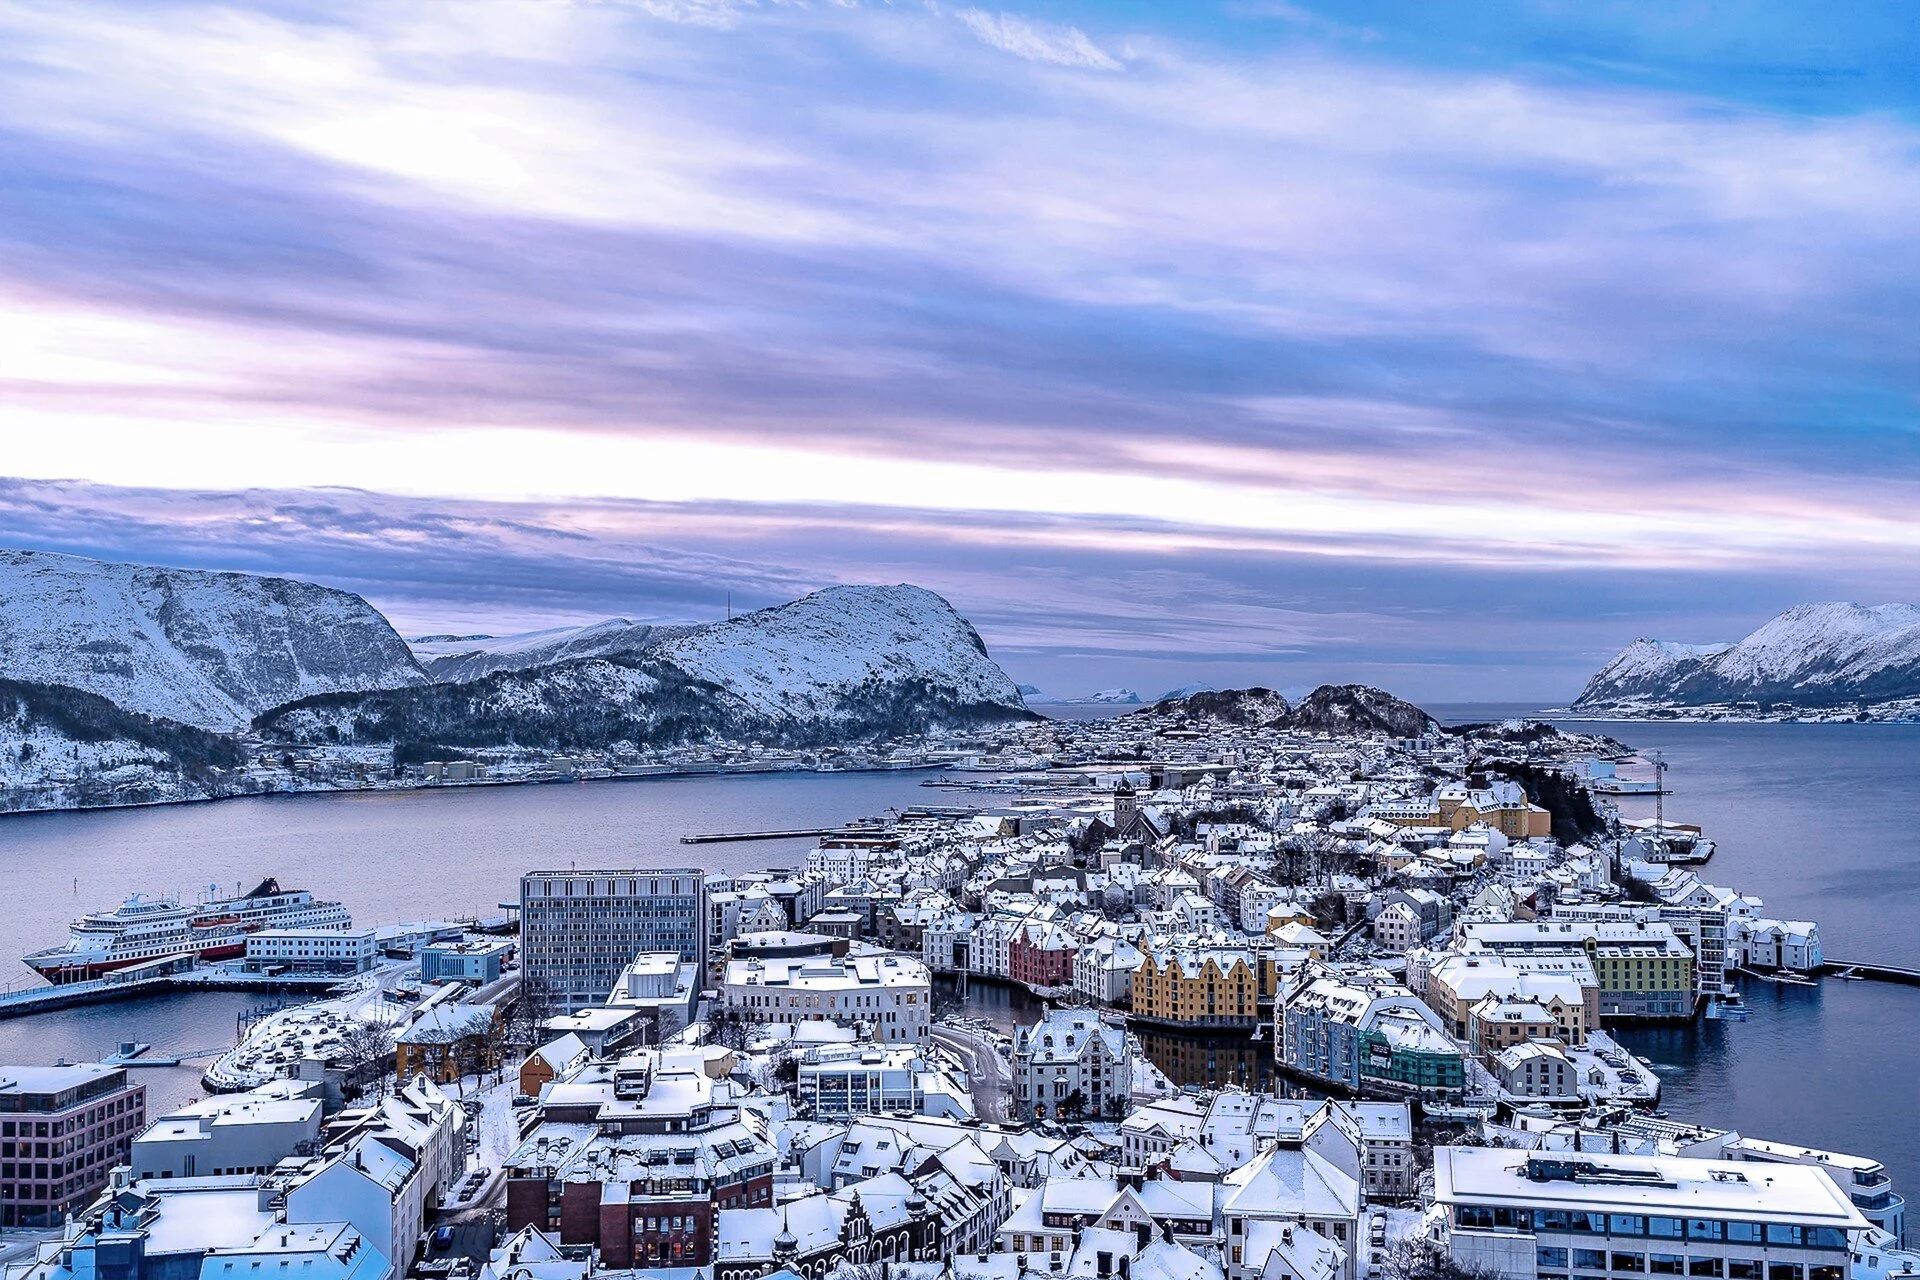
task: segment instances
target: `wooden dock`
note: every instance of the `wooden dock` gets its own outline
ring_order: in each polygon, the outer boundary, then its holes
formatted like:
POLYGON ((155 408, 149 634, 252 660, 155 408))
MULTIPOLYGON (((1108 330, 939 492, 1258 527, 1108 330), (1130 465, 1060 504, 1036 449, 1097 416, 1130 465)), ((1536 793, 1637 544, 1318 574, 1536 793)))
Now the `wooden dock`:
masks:
POLYGON ((763 841, 831 836, 849 833, 840 827, 734 832, 683 834, 680 838, 681 843, 686 844, 763 841))

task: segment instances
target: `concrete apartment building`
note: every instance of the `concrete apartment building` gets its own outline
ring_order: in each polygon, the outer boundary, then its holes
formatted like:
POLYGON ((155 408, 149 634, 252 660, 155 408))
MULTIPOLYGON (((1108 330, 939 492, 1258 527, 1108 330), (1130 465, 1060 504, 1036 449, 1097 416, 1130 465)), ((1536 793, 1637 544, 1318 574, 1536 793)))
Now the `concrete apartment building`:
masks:
POLYGON ((1574 1276, 1632 1275, 1710 1277, 1714 1280, 1848 1280, 1850 1237, 1869 1225, 1846 1195, 1819 1169, 1790 1164, 1768 1166, 1763 1172, 1751 1164, 1690 1158, 1573 1153, 1519 1157, 1514 1151, 1443 1147, 1435 1149, 1434 1198, 1454 1262, 1511 1280, 1570 1280, 1574 1276))
POLYGON ((69 1213, 80 1213, 106 1184, 111 1167, 125 1163, 134 1138, 145 1126, 145 1085, 132 1083, 125 1068, 85 1064, 65 1066, 0 1066, 0 1227, 42 1227, 59 1225, 69 1213))
POLYGON ((600 1003, 638 953, 675 952, 682 961, 705 968, 708 921, 705 872, 691 868, 530 872, 521 881, 521 941, 522 979, 526 995, 557 1011, 569 1012, 600 1003))

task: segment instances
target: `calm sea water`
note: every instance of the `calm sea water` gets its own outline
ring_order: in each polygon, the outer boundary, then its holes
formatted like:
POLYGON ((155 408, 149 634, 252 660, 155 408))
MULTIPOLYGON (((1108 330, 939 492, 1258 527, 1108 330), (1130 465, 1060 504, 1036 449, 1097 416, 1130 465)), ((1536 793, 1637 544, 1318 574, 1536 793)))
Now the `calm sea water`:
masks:
MULTIPOLYGON (((1717 844, 1716 854, 1699 872, 1705 879, 1763 898, 1769 913, 1818 921, 1827 957, 1920 968, 1920 725, 1602 723, 1561 721, 1564 726, 1607 733, 1638 751, 1659 751, 1668 763, 1666 817, 1703 826, 1717 844)), ((1920 988, 1828 980, 1811 989, 1749 982, 1743 996, 1754 1011, 1748 1022, 1702 1022, 1687 1028, 1626 1030, 1621 1039, 1655 1064, 1663 1082, 1663 1106, 1673 1117, 1732 1128, 1749 1135, 1835 1148, 1882 1159, 1908 1199, 1920 1196, 1920 988)), ((1435 708, 1449 722, 1530 714, 1519 706, 1435 708)), ((1620 804, 1628 817, 1653 815, 1653 800, 1639 797, 1620 804)))
MULTIPOLYGON (((622 863, 736 870, 798 863, 811 841, 682 846, 682 833, 825 826, 898 806, 966 802, 966 794, 921 787, 919 774, 791 775, 240 800, 160 809, 0 818, 0 961, 60 940, 70 917, 136 890, 183 893, 270 875, 345 902, 363 924, 487 912, 516 895, 518 875, 531 867, 622 863)), ((1639 748, 1662 750, 1670 764, 1668 814, 1705 825, 1720 847, 1705 875, 1766 898, 1769 910, 1820 921, 1830 955, 1920 966, 1920 727, 1615 725, 1606 730, 1639 748)), ((1872 1155, 1887 1162, 1903 1192, 1920 1195, 1920 988, 1829 981, 1818 988, 1750 990, 1751 1021, 1628 1033, 1629 1044, 1658 1065, 1673 1116, 1872 1155)), ((131 1038, 180 1052, 228 1042, 253 996, 212 994, 161 998, 0 1022, 0 1062, 96 1056, 131 1038)), ((1170 1043, 1152 1046, 1157 1062, 1189 1078, 1224 1081, 1260 1075, 1242 1046, 1170 1043)), ((153 1106, 167 1107, 196 1094, 196 1069, 150 1071, 153 1106)), ((1015 1003, 982 984, 975 1002, 993 1017, 1016 1017, 1015 1003)), ((1452 721, 1522 713, 1523 707, 1437 708, 1452 721)))

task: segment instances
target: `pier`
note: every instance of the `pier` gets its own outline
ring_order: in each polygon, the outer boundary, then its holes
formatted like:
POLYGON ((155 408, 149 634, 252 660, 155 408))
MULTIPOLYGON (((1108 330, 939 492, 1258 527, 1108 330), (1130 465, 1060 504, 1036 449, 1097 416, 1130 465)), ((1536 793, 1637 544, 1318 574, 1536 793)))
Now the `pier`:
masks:
POLYGON ((704 844, 711 843, 765 841, 785 839, 821 837, 853 833, 839 827, 801 829, 737 832, 683 834, 680 838, 682 844, 704 844))
POLYGON ((258 974, 192 965, 189 957, 168 957, 114 972, 95 980, 30 988, 0 993, 0 1019, 19 1017, 84 1005, 196 990, 295 991, 323 995, 342 984, 341 975, 311 974, 258 974))
POLYGON ((1829 960, 1822 964, 1818 974, 1823 977, 1833 977, 1844 973, 1863 979, 1920 987, 1920 969, 1833 960, 1829 960))

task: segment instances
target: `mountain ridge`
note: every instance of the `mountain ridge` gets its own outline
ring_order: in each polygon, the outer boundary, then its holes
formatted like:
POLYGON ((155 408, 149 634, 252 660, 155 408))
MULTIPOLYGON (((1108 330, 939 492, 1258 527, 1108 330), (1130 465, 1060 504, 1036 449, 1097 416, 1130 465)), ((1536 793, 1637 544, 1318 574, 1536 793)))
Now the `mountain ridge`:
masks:
POLYGON ((1906 604, 1867 606, 1849 602, 1823 602, 1798 605, 1774 616, 1739 641, 1728 644, 1684 645, 1641 637, 1598 670, 1572 704, 1574 710, 1640 713, 1751 704, 1814 711, 1883 704, 1920 697, 1920 607, 1906 604))

